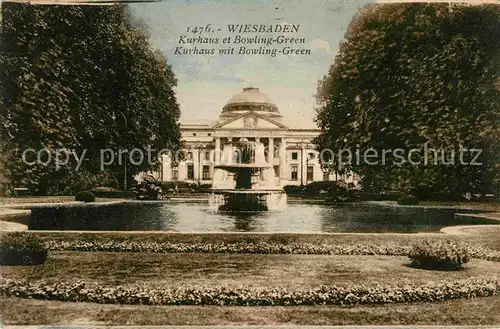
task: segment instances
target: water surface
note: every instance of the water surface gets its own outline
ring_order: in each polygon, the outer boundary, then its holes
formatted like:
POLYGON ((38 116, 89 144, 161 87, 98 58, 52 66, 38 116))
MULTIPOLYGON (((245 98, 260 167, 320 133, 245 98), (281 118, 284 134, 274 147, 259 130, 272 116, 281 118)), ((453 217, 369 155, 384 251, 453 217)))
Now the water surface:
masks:
POLYGON ((487 220, 473 219, 455 219, 454 213, 466 211, 452 208, 388 206, 366 203, 345 204, 336 206, 304 203, 290 203, 285 210, 254 213, 226 213, 211 211, 206 203, 161 203, 132 202, 93 207, 63 207, 55 208, 45 207, 33 209, 33 218, 29 229, 44 230, 116 230, 120 231, 149 230, 158 230, 188 232, 322 232, 405 232, 409 233, 424 232, 437 232, 443 227, 453 225, 466 225, 492 222, 487 220))

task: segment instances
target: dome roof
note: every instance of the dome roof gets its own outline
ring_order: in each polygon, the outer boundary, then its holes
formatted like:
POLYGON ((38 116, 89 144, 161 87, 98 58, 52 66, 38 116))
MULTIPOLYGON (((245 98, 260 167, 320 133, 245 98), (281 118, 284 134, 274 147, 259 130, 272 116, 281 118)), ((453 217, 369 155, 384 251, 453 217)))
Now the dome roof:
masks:
POLYGON ((272 112, 279 113, 277 106, 273 102, 268 96, 263 93, 257 88, 252 87, 248 87, 243 89, 243 91, 237 94, 230 99, 223 108, 223 114, 228 114, 228 112, 256 111, 261 112, 272 112))

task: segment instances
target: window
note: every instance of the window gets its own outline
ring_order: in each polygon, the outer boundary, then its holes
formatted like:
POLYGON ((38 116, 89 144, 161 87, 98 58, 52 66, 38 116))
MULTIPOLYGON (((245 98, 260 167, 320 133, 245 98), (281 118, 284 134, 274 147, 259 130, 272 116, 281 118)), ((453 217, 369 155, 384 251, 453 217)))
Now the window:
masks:
POLYGON ((329 181, 329 176, 330 176, 329 172, 323 172, 323 180, 325 181, 329 181))
POLYGON ((188 152, 186 157, 188 160, 192 160, 193 158, 193 153, 192 152, 188 152))
POLYGON ((176 166, 171 168, 171 180, 178 180, 178 167, 176 166))
POLYGON ((307 169, 307 181, 313 181, 314 179, 314 166, 308 166, 307 169))
POLYGON ((187 179, 190 180, 194 180, 194 165, 192 164, 188 164, 187 167, 187 179))
POLYGON ((297 160, 298 158, 298 153, 296 152, 292 152, 292 160, 297 160))
POLYGON ((193 136, 197 136, 197 133, 193 133, 193 136))
POLYGON ((212 152, 208 151, 205 151, 204 155, 204 159, 208 161, 210 160, 210 155, 211 155, 210 153, 212 152))
POLYGON ((210 180, 210 166, 206 165, 203 166, 202 175, 202 179, 205 180, 210 180))
POLYGON ((291 168, 291 180, 293 181, 297 181, 298 179, 298 166, 296 165, 292 165, 291 168))
POLYGON ((211 136, 211 133, 206 134, 209 136, 211 136))

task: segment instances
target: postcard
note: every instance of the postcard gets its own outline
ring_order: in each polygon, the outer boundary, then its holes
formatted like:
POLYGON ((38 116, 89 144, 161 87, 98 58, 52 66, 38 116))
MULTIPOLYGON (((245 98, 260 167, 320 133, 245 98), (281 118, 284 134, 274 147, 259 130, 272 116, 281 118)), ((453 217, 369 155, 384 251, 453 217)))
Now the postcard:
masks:
POLYGON ((384 1, 346 0, 277 1, 271 0, 217 1, 213 0, 129 1, 73 0, 9 1, 1 1, 0 60, 0 324, 5 328, 89 328, 93 327, 336 328, 499 328, 500 319, 500 3, 493 1, 384 1))

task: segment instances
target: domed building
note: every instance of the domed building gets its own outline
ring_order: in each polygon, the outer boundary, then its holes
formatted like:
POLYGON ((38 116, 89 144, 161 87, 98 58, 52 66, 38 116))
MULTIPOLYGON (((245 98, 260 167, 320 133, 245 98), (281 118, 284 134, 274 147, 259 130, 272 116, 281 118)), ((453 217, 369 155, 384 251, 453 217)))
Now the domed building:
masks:
POLYGON ((290 185, 304 185, 316 181, 336 179, 335 175, 323 173, 319 160, 319 155, 312 141, 321 131, 311 122, 309 127, 302 123, 286 123, 277 106, 270 98, 257 88, 247 87, 232 97, 223 107, 218 120, 181 121, 181 128, 183 147, 185 159, 176 164, 169 160, 163 162, 162 170, 157 174, 162 181, 182 181, 203 184, 211 184, 215 166, 221 162, 221 151, 226 143, 234 143, 242 138, 254 141, 258 140, 264 144, 267 162, 272 164, 281 186, 290 185))
POLYGON ((280 120, 282 117, 277 107, 269 97, 263 93, 257 88, 251 87, 243 88, 243 91, 237 94, 230 99, 223 108, 221 113, 220 120, 223 121, 230 119, 250 111, 276 120, 276 119, 280 120))

